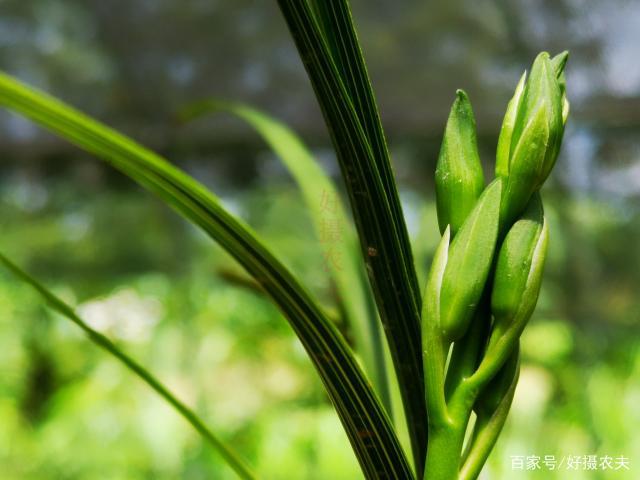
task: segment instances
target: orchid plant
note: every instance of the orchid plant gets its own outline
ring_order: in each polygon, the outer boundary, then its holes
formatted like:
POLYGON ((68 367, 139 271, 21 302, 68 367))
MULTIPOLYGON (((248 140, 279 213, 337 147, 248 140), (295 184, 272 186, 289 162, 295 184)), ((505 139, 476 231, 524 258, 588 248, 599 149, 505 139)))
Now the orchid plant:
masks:
MULTIPOLYGON (((441 236, 424 289, 419 288, 415 264, 383 128, 347 0, 278 0, 320 105, 334 145, 355 225, 350 225, 343 202, 338 202, 336 216, 346 227, 338 244, 344 263, 329 269, 354 341, 349 343, 315 298, 242 220, 229 213, 213 193, 167 160, 107 126, 52 97, 23 84, 11 76, 0 74, 0 105, 27 118, 103 160, 157 196, 226 249, 279 308, 305 348, 344 427, 365 478, 449 480, 477 478, 505 422, 517 383, 519 367, 518 340, 537 303, 549 234, 539 191, 557 159, 568 111, 563 71, 568 55, 538 55, 528 76, 523 75, 507 108, 497 147, 494 180, 486 186, 479 158, 473 112, 467 95, 459 89, 448 119, 435 175, 437 210, 441 236)), ((287 126, 246 105, 204 99, 181 112, 185 121, 218 110, 240 117, 255 129, 278 155, 297 181, 318 234, 322 224, 318 203, 324 191, 338 198, 338 189, 296 135, 287 126)), ((1 253, 0 261, 20 279, 35 287, 52 308, 78 325, 94 343, 115 357, 169 402, 228 463, 242 479, 258 478, 248 465, 155 377, 101 333, 94 330, 68 305, 1 253)))

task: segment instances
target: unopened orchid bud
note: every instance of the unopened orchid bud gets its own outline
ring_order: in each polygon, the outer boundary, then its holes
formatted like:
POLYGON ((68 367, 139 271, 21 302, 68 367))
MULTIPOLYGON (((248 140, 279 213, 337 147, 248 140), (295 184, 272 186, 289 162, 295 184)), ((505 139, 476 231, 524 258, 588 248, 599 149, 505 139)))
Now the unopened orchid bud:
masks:
POLYGON ((494 321, 491 341, 495 342, 506 333, 511 330, 518 333, 513 338, 517 338, 529 319, 536 305, 540 289, 548 239, 548 228, 544 218, 542 205, 539 194, 534 194, 525 213, 511 228, 506 236, 498 255, 491 300, 491 305, 494 321))
POLYGON ((484 176, 478 152, 474 114, 468 97, 464 91, 458 90, 457 95, 449 115, 436 169, 435 176, 437 214, 441 233, 450 225, 452 237, 456 234, 473 208, 484 187, 484 176))
POLYGON ((560 80, 561 76, 564 74, 564 70, 569 56, 569 51, 564 51, 550 59, 552 67, 556 76, 559 80, 562 89, 564 89, 564 82, 560 80))
POLYGON ((561 144, 568 107, 564 93, 563 70, 567 57, 566 53, 560 54, 552 60, 547 53, 543 52, 535 59, 530 75, 526 80, 523 87, 521 81, 511 102, 508 107, 498 148, 496 163, 496 174, 505 179, 501 217, 504 224, 508 225, 518 217, 526 206, 532 194, 540 188, 548 176, 555 163, 561 144))
POLYGON ((496 179, 484 191, 453 241, 448 253, 448 259, 443 278, 440 295, 440 320, 443 337, 451 342, 459 339, 466 331, 482 294, 491 266, 497 238, 502 187, 502 179, 496 179))
POLYGON ((566 50, 551 59, 551 62, 557 77, 562 99, 562 120, 563 126, 566 125, 570 108, 566 93, 566 80, 564 70, 569 54, 566 50))
POLYGON ((515 91, 514 95, 508 104, 499 136, 497 149, 495 173, 497 177, 507 178, 509 171, 509 160, 510 156, 511 140, 521 99, 525 84, 526 76, 526 71, 521 77, 515 91))
MULTIPOLYGON (((431 322, 437 329, 441 330, 440 319, 440 297, 443 278, 447 263, 450 245, 450 228, 447 226, 436 249, 428 277, 423 298, 422 320, 424 323, 431 322)), ((427 327, 423 331, 428 332, 427 327)))

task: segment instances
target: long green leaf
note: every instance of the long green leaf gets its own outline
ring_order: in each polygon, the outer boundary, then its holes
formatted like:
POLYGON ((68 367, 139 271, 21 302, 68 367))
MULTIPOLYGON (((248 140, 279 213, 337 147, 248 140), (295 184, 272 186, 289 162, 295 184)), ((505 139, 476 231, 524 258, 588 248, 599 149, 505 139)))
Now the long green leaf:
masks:
POLYGON ((0 104, 27 117, 109 163, 157 195, 191 222, 200 227, 226 250, 261 284, 265 291, 279 307, 301 340, 320 376, 342 422, 363 470, 368 478, 411 478, 410 469, 390 422, 347 344, 335 327, 323 314, 310 295, 244 224, 225 210, 215 196, 199 183, 161 157, 113 130, 53 98, 23 85, 7 75, 0 74, 0 104))
POLYGON ((421 298, 409 238, 393 172, 388 149, 374 93, 355 29, 348 0, 313 0, 324 35, 351 101, 372 149, 376 166, 381 176, 392 212, 403 255, 407 263, 406 267, 416 303, 420 308, 421 298))
POLYGON ((183 120, 194 119, 208 113, 224 111, 234 115, 245 121, 257 131, 282 161, 298 185, 308 209, 318 240, 325 245, 331 256, 325 262, 334 280, 346 318, 354 336, 356 348, 362 358, 365 370, 388 413, 392 412, 381 328, 375 308, 371 304, 371 297, 359 256, 357 238, 349 222, 339 195, 331 179, 318 164, 311 153, 296 134, 284 124, 262 112, 243 104, 207 99, 188 106, 180 113, 183 120))
POLYGON ((11 261, 0 252, 0 262, 18 278, 32 287, 41 295, 51 308, 74 323, 81 328, 92 342, 112 355, 153 389, 193 426, 196 431, 218 452, 239 477, 248 480, 253 480, 257 478, 246 463, 235 451, 216 436, 204 423, 197 414, 176 397, 157 379, 141 365, 125 353, 108 338, 92 328, 76 314, 73 308, 64 302, 39 282, 11 261))
MULTIPOLYGON (((364 258, 392 355, 403 399, 417 473, 422 471, 427 439, 421 344, 419 304, 419 293, 416 288, 415 271, 411 260, 405 252, 408 248, 407 231, 398 226, 398 215, 401 211, 397 196, 388 193, 384 175, 378 164, 381 157, 376 155, 347 86, 334 59, 322 30, 341 35, 339 25, 327 24, 322 29, 307 0, 278 0, 311 81, 334 143, 354 215, 364 258)), ((340 36, 340 41, 357 46, 354 38, 340 36)), ((364 84, 356 88, 368 88, 364 84)), ((332 5, 340 6, 336 0, 332 5)))

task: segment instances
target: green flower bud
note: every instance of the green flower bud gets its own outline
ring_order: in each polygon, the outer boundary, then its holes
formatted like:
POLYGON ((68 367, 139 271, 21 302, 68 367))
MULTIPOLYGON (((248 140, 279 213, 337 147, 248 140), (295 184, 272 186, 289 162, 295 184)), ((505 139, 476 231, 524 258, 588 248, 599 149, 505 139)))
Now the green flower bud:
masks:
POLYGON ((440 319, 440 294, 443 276, 448 258, 448 250, 450 246, 450 228, 447 227, 435 252, 424 293, 421 316, 422 326, 422 354, 424 371, 425 393, 430 414, 429 421, 431 425, 446 421, 446 409, 443 391, 446 354, 441 336, 440 319))
POLYGON ((521 140, 517 145, 512 157, 518 158, 517 162, 511 165, 509 175, 506 180, 501 209, 501 224, 506 228, 520 215, 534 192, 538 190, 539 179, 541 174, 542 160, 545 148, 549 141, 548 109, 546 105, 542 105, 536 112, 522 135, 521 140))
MULTIPOLYGON (((544 146, 551 147, 561 140, 562 134, 562 93, 558 76, 562 74, 562 67, 566 61, 566 55, 561 56, 556 62, 556 68, 545 51, 536 58, 532 67, 531 74, 526 83, 514 130, 511 147, 514 156, 510 159, 510 172, 519 162, 517 151, 519 145, 526 134, 532 119, 541 108, 547 108, 547 121, 549 133, 549 143, 544 146)), ((532 165, 531 168, 538 168, 544 173, 548 174, 552 167, 555 160, 548 148, 542 150, 541 165, 532 165)), ((540 186, 547 177, 539 179, 540 186)))
MULTIPOLYGON (((423 298, 422 314, 421 318, 423 322, 423 336, 428 333, 432 325, 440 328, 440 297, 443 278, 447 263, 450 244, 450 228, 447 226, 436 249, 428 277, 423 298)), ((430 340, 423 337, 423 346, 430 340)))
POLYGON ((563 76, 565 67, 568 60, 569 55, 569 51, 564 51, 550 59, 552 67, 556 76, 559 80, 562 89, 564 90, 565 82, 559 79, 563 76))
POLYGON ((497 238, 501 195, 502 191, 502 179, 496 179, 484 191, 453 241, 449 250, 449 254, 440 292, 440 319, 443 338, 453 342, 463 336, 467 329, 483 291, 490 269, 497 238))
POLYGON ((557 77, 562 99, 562 119, 563 127, 565 126, 568 118, 570 107, 566 94, 566 80, 564 70, 569 55, 567 51, 564 51, 551 59, 552 66, 557 77))
POLYGON ((450 224, 451 236, 455 235, 474 206, 484 187, 484 176, 478 152, 475 121, 473 111, 469 99, 464 91, 458 89, 456 99, 450 111, 435 173, 436 198, 438 218, 441 234, 450 224))
POLYGON ((548 176, 555 163, 561 144, 568 107, 564 93, 563 69, 567 59, 566 52, 551 59, 547 53, 543 52, 536 58, 529 77, 522 88, 522 78, 514 97, 508 107, 499 142, 496 163, 496 174, 506 180, 503 193, 502 220, 507 226, 517 218, 526 206, 532 194, 540 188, 548 176))
POLYGON ((535 309, 540 289, 548 239, 548 228, 544 218, 540 195, 536 194, 532 198, 525 213, 512 227, 506 236, 498 255, 491 300, 491 306, 494 317, 494 323, 490 343, 495 342, 507 332, 512 331, 518 334, 514 336, 516 340, 535 309))
POLYGON ((496 168, 495 166, 496 177, 500 177, 507 178, 509 170, 509 161, 512 136, 520 103, 524 89, 526 77, 526 71, 521 77, 515 91, 514 95, 508 104, 498 140, 496 159, 496 168))

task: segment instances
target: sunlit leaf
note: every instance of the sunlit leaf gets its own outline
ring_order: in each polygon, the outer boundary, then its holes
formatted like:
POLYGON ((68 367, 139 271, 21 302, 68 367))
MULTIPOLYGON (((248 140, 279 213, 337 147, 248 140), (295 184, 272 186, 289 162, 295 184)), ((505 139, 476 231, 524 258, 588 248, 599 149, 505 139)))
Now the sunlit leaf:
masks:
POLYGON ((336 409, 364 471, 372 475, 383 472, 391 478, 406 478, 411 472, 390 422, 350 349, 337 329, 324 315, 316 303, 292 275, 258 239, 249 227, 226 211, 215 196, 199 183, 161 157, 126 137, 53 98, 23 85, 7 75, 0 74, 0 104, 25 116, 109 163, 157 195, 191 222, 203 230, 233 256, 256 280, 279 307, 299 337, 318 372, 336 409))
POLYGON ((365 278, 356 236, 352 228, 337 190, 332 180, 319 165, 311 153, 294 132, 282 123, 255 109, 243 104, 225 102, 213 99, 198 102, 190 105, 181 112, 182 119, 192 119, 211 112, 224 111, 237 116, 252 126, 264 139, 282 161, 297 183, 307 206, 318 239, 324 249, 326 267, 334 279, 340 300, 355 339, 356 347, 362 358, 365 369, 388 413, 392 413, 381 328, 377 314, 372 304, 368 285, 365 278))

